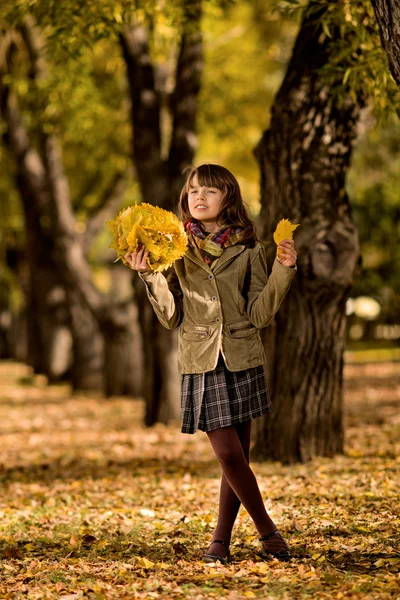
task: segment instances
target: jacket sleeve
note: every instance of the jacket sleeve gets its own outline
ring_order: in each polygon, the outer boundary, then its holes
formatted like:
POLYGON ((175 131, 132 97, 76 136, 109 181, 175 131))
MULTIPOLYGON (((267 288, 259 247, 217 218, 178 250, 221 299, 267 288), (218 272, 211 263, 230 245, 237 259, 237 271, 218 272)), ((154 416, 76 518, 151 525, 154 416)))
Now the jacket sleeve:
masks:
POLYGON ((275 258, 271 273, 268 277, 268 272, 265 247, 261 246, 255 257, 253 258, 250 269, 250 278, 248 295, 247 312, 250 320, 254 326, 260 329, 268 326, 279 309, 280 305, 289 289, 292 281, 297 271, 297 265, 290 267, 283 265, 275 258))
POLYGON ((162 272, 138 272, 140 279, 145 282, 147 295, 160 323, 168 329, 173 329, 179 326, 183 318, 183 294, 175 270, 172 265, 167 271, 165 276, 162 272))

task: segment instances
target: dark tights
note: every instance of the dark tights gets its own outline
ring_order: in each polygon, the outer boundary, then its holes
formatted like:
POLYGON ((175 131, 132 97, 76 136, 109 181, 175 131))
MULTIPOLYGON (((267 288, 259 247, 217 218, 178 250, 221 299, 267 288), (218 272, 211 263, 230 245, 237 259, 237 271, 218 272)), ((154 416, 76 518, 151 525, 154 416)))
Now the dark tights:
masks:
MULTIPOLYGON (((277 528, 267 513, 255 476, 249 465, 249 455, 251 435, 251 420, 246 422, 214 430, 207 433, 216 456, 221 464, 222 472, 218 522, 212 539, 222 539, 229 546, 233 527, 241 502, 252 518, 261 537, 277 528)), ((222 544, 212 543, 209 551, 226 557, 226 551, 222 544)))

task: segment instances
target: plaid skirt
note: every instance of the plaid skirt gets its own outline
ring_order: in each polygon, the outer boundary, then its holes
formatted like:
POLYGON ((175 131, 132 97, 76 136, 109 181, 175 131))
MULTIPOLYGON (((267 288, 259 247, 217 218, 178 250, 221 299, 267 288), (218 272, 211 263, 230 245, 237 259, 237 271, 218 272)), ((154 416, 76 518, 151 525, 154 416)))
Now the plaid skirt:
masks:
POLYGON ((214 370, 199 374, 181 374, 181 391, 182 433, 194 433, 199 429, 203 431, 209 431, 253 419, 271 411, 272 404, 265 379, 263 365, 235 372, 229 371, 226 367, 222 354, 220 352, 217 365, 214 370))

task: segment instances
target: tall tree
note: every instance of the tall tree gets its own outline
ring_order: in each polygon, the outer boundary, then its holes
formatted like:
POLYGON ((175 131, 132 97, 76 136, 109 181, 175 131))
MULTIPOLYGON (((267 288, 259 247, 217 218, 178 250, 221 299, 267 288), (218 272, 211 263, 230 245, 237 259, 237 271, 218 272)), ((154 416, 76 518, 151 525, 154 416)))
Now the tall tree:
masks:
MULTIPOLYGON (((165 85, 167 78, 161 71, 160 66, 154 63, 150 55, 148 30, 141 23, 125 27, 121 33, 120 40, 126 64, 131 93, 133 140, 133 160, 136 170, 143 200, 169 210, 177 212, 177 202, 183 182, 182 169, 192 163, 197 144, 196 131, 197 100, 200 88, 203 65, 203 48, 201 28, 202 5, 200 0, 184 0, 181 36, 176 64, 173 91, 169 93, 165 85), (163 156, 167 131, 162 129, 162 111, 169 113, 171 124, 170 140, 167 155, 163 156)), ((180 378, 177 368, 177 331, 167 331, 160 324, 153 310, 149 310, 148 302, 141 280, 135 279, 144 344, 144 394, 146 402, 146 424, 150 425, 157 421, 179 420, 180 415, 180 378)))
MULTIPOLYGON (((285 77, 272 107, 270 127, 263 135, 255 151, 261 170, 261 218, 266 239, 270 237, 279 218, 288 218, 302 226, 294 233, 298 252, 298 274, 276 317, 275 327, 265 330, 266 342, 274 351, 270 359, 269 383, 275 400, 274 411, 264 419, 258 429, 254 455, 258 458, 270 458, 287 463, 307 460, 316 455, 330 456, 343 450, 342 397, 342 374, 345 337, 345 306, 360 256, 358 237, 344 185, 359 116, 364 100, 361 94, 351 95, 345 86, 342 102, 338 102, 334 94, 337 81, 321 77, 321 69, 332 62, 335 56, 335 41, 339 36, 339 29, 335 27, 327 35, 322 20, 328 8, 327 3, 311 2, 304 14, 285 77)), ((268 248, 271 262, 275 251, 273 245, 268 248)))

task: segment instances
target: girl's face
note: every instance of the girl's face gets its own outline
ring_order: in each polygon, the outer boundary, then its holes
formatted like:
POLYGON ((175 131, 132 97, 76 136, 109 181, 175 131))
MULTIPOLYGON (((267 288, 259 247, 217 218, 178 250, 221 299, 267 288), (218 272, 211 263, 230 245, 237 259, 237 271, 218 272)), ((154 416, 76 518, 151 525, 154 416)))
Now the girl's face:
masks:
POLYGON ((220 226, 217 225, 216 218, 220 210, 225 193, 217 188, 214 187, 200 186, 198 181, 197 172, 193 177, 189 187, 188 198, 188 205, 191 216, 204 224, 206 230, 213 233, 219 230, 220 226))

